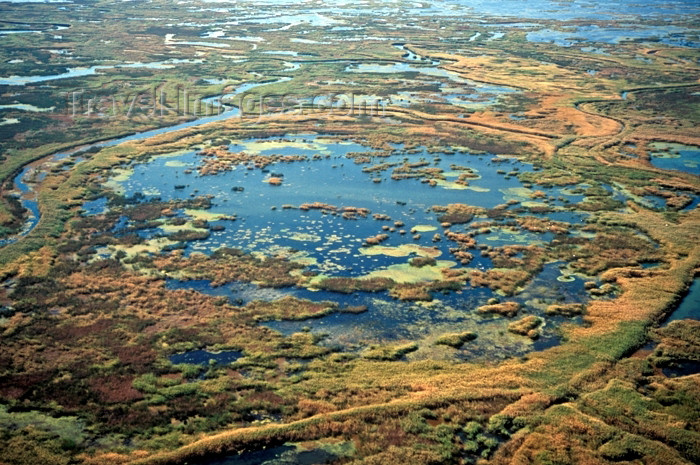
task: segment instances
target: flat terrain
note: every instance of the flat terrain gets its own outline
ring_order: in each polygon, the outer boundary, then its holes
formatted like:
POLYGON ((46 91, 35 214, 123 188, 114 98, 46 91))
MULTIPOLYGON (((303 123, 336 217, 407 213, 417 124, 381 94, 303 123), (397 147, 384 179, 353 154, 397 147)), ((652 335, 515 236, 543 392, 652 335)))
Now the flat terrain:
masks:
POLYGON ((324 2, 312 5, 283 2, 68 2, 0 3, 0 464, 427 464, 690 464, 700 462, 700 325, 698 273, 700 269, 700 9, 694 1, 535 2, 324 2))

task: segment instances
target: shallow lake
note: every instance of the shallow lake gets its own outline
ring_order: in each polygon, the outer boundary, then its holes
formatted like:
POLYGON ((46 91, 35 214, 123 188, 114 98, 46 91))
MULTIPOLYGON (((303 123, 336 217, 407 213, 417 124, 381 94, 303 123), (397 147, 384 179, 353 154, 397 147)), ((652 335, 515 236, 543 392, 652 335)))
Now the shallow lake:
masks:
MULTIPOLYGON (((208 253, 224 245, 273 254, 283 249, 300 251, 297 258, 305 260, 312 270, 346 276, 362 276, 378 268, 405 263, 412 251, 388 250, 386 254, 370 254, 362 248, 365 239, 384 232, 383 225, 396 228, 382 246, 397 247, 413 244, 439 250, 438 260, 449 260, 450 241, 432 242, 433 235, 441 232, 438 215, 429 208, 434 205, 461 203, 490 208, 510 200, 519 200, 529 205, 531 190, 524 188, 517 177, 507 177, 498 171, 511 170, 528 171, 531 167, 514 159, 502 158, 496 163, 493 155, 458 154, 454 155, 420 153, 411 155, 413 162, 423 158, 431 168, 443 168, 446 179, 433 188, 419 179, 391 180, 392 167, 383 172, 365 173, 362 166, 344 156, 352 151, 371 154, 371 150, 356 143, 327 141, 313 136, 297 136, 286 146, 272 140, 247 140, 231 145, 230 151, 258 150, 261 155, 323 155, 322 159, 272 165, 266 171, 238 166, 234 170, 206 176, 199 176, 196 171, 203 158, 195 152, 157 158, 147 163, 135 164, 128 179, 118 182, 118 187, 128 198, 137 193, 164 200, 187 199, 198 194, 211 194, 213 205, 208 214, 237 215, 236 223, 224 220, 210 222, 226 229, 213 231, 207 239, 187 243, 185 254, 195 251, 208 253), (285 205, 298 206, 318 201, 338 207, 350 206, 368 208, 373 213, 388 215, 391 221, 377 221, 370 216, 351 220, 314 210, 284 209, 285 205), (452 164, 467 165, 478 177, 465 186, 454 183, 459 173, 451 171, 452 164), (266 181, 272 174, 283 174, 282 186, 270 186, 266 181), (415 240, 409 230, 417 227, 423 233, 415 240), (393 226, 396 220, 405 223, 400 227, 393 226)), ((490 245, 545 243, 552 239, 551 233, 530 233, 502 227, 480 238, 483 243, 490 245)), ((583 196, 570 194, 562 188, 542 189, 553 197, 580 201, 583 196)), ((402 164, 405 153, 376 159, 375 163, 402 164)), ((570 213, 562 200, 551 200, 549 205, 565 214, 570 213)), ((478 256, 469 266, 483 268, 490 265, 478 256)), ((451 230, 458 232, 465 230, 465 226, 454 225, 451 230)), ((164 232, 155 229, 153 235, 164 232)))
POLYGON ((651 154, 651 163, 658 168, 673 170, 683 171, 697 175, 700 175, 700 147, 690 146, 680 144, 655 142, 650 144, 651 154))
MULTIPOLYGON (((357 164, 346 154, 374 155, 374 150, 354 142, 329 139, 313 135, 298 135, 277 139, 251 139, 231 141, 228 150, 267 155, 304 155, 308 160, 273 164, 264 169, 250 169, 242 164, 214 175, 197 174, 204 157, 193 151, 157 157, 145 162, 131 164, 131 173, 108 183, 128 197, 143 193, 145 199, 187 199, 200 194, 212 194, 212 208, 206 212, 212 226, 222 226, 204 239, 183 243, 184 253, 200 252, 208 254, 223 246, 272 255, 282 254, 325 276, 386 276, 403 283, 441 279, 440 267, 459 268, 448 250, 455 245, 444 238, 434 243, 433 236, 442 232, 438 216, 430 206, 462 203, 489 208, 511 201, 520 202, 515 206, 550 206, 553 219, 579 224, 586 216, 567 206, 584 198, 563 188, 540 188, 549 198, 531 200, 532 189, 525 188, 514 173, 530 171, 532 167, 515 159, 486 154, 454 153, 428 153, 424 148, 405 152, 399 144, 394 154, 374 158, 372 162, 390 165, 385 170, 366 172, 370 164, 357 164), (440 168, 445 179, 433 187, 419 179, 391 180, 392 170, 407 161, 424 165, 416 168, 440 168), (317 201, 337 207, 349 206, 367 208, 372 212, 365 218, 343 219, 340 214, 294 208, 317 201), (427 254, 437 258, 436 267, 414 268, 407 263, 413 257, 427 254), (383 233, 390 236, 380 247, 364 247, 365 238, 383 233), (460 169, 467 167, 473 175, 467 186, 455 183, 460 169), (273 186, 265 181, 272 175, 283 178, 281 186, 273 186), (237 221, 217 220, 215 215, 236 216, 237 221), (373 219, 373 213, 387 215, 391 220, 373 219)), ((211 295, 225 296, 236 305, 244 305, 254 300, 274 300, 288 294, 317 301, 330 300, 345 306, 367 306, 368 311, 360 314, 338 312, 313 320, 268 322, 264 324, 285 334, 308 330, 326 336, 322 344, 347 350, 364 347, 368 341, 378 342, 429 339, 437 331, 474 331, 480 334, 479 343, 463 351, 463 356, 504 357, 557 343, 556 327, 563 319, 549 316, 537 342, 504 332, 504 319, 476 315, 474 309, 495 295, 487 288, 468 288, 456 293, 435 294, 435 301, 425 304, 398 302, 384 293, 354 293, 350 295, 302 289, 261 289, 252 284, 234 283, 212 288, 207 281, 169 282, 168 287, 192 289, 211 295)), ((515 300, 523 305, 524 312, 541 315, 548 304, 566 302, 584 302, 588 297, 581 278, 564 275, 558 264, 549 264, 515 300)), ((494 246, 514 244, 547 244, 554 234, 522 231, 503 221, 477 237, 479 243, 494 246)), ((466 267, 487 270, 494 264, 478 250, 473 250, 474 259, 466 267)), ((156 227, 138 232, 146 239, 164 236, 167 230, 156 227)), ((85 205, 86 214, 100 212, 106 207, 103 199, 85 205)), ((113 232, 117 235, 130 224, 125 218, 113 232)), ((468 225, 452 225, 452 232, 468 231, 468 225)), ((185 218, 192 212, 178 211, 185 218)))

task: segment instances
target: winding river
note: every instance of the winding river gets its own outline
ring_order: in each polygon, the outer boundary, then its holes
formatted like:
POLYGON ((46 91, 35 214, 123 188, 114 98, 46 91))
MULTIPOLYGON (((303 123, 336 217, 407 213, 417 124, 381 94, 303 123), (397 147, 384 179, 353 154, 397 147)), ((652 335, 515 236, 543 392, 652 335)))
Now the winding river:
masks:
MULTIPOLYGON (((156 136, 227 119, 239 116, 241 111, 236 107, 230 107, 222 104, 224 111, 216 115, 203 117, 190 121, 166 127, 140 132, 117 138, 85 145, 49 155, 32 164, 39 164, 49 161, 58 161, 70 156, 95 148, 102 148, 115 146, 128 141, 141 140, 156 136)), ((13 243, 30 233, 39 223, 40 213, 33 189, 27 175, 32 172, 31 165, 27 165, 15 177, 13 182, 20 195, 20 200, 23 207, 31 212, 30 218, 26 221, 22 231, 14 236, 0 240, 0 247, 13 243)), ((280 77, 272 81, 244 83, 240 85, 231 93, 207 98, 202 101, 214 104, 224 101, 230 101, 234 96, 242 94, 255 88, 275 84, 289 80, 289 77, 280 77)))

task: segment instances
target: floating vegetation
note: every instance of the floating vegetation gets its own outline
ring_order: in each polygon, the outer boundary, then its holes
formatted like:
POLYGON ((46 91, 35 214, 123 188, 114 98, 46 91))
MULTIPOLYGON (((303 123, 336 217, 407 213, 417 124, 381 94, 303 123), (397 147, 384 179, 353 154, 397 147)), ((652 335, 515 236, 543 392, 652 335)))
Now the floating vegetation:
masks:
POLYGON ((428 265, 420 267, 413 266, 409 263, 392 265, 388 266, 386 269, 373 271, 368 274, 368 278, 383 278, 388 279, 396 283, 412 283, 436 281, 442 280, 444 276, 443 271, 451 268, 457 265, 456 262, 445 260, 437 260, 434 266, 428 265))
POLYGON ((363 353, 363 356, 368 359, 373 360, 389 361, 398 360, 407 354, 418 350, 418 346, 414 343, 408 343, 402 345, 378 347, 371 347, 363 353))
POLYGON ((411 233, 419 233, 430 232, 438 230, 438 226, 428 225, 416 225, 411 228, 411 233))
POLYGON ((651 150, 651 161, 655 166, 665 169, 683 171, 697 175, 700 175, 700 147, 674 143, 653 142, 648 146, 651 150))
POLYGON ((571 304, 554 304, 547 307, 545 311, 547 315, 560 315, 569 317, 583 314, 585 310, 585 305, 577 303, 571 304))
POLYGON ((697 381, 699 355, 695 274, 700 264, 698 155, 697 8, 693 2, 618 0, 614 7, 595 1, 469 2, 193 2, 167 9, 164 2, 48 2, 3 2, 0 114, 0 334, 0 447, 3 464, 147 465, 196 462, 205 465, 312 463, 394 464, 576 462, 700 463, 697 381))
POLYGON ((521 335, 526 336, 532 339, 535 339, 539 337, 539 333, 536 329, 543 323, 542 319, 536 316, 532 315, 528 315, 517 321, 513 322, 508 325, 508 331, 512 332, 512 333, 521 335))
POLYGON ((287 237, 291 240, 302 242, 318 242, 322 240, 321 236, 310 233, 294 232, 287 237))
POLYGON ((520 304, 516 302, 505 302, 501 303, 497 303, 485 305, 481 306, 477 308, 477 312, 483 314, 494 314, 507 317, 513 317, 517 314, 520 309, 520 304))
POLYGON ((396 247, 386 246, 380 246, 364 247, 360 249, 360 253, 364 255, 384 255, 392 257, 404 257, 416 254, 421 257, 436 258, 443 254, 438 248, 421 246, 416 244, 404 244, 396 247))
POLYGON ((478 335, 472 332, 463 332, 461 333, 452 333, 443 335, 438 338, 434 344, 445 345, 455 348, 460 348, 467 342, 477 339, 478 335))

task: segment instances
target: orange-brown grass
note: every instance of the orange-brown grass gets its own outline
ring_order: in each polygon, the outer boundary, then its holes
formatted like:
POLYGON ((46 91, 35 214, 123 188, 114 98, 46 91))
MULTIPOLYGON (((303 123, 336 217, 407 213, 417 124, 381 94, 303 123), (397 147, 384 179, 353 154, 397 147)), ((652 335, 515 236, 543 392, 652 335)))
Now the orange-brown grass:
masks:
POLYGON ((256 155, 243 152, 238 152, 234 153, 230 152, 226 146, 221 147, 213 147, 200 151, 198 154, 203 156, 202 163, 198 169, 199 175, 211 175, 230 170, 236 166, 243 164, 257 168, 262 169, 272 164, 281 163, 289 163, 303 161, 309 159, 304 155, 256 155))
POLYGON ((271 302, 259 301, 252 302, 245 307, 246 312, 249 312, 252 318, 257 320, 272 319, 299 320, 322 317, 337 310, 339 304, 332 302, 313 302, 308 300, 296 298, 292 296, 287 296, 271 302))
POLYGON ((485 209, 465 204, 450 204, 446 206, 433 206, 431 210, 443 214, 438 217, 438 221, 442 223, 459 224, 467 223, 473 219, 475 215, 481 215, 485 213, 485 209))
POLYGON ((371 292, 380 292, 391 288, 395 285, 394 281, 388 278, 357 278, 335 277, 330 277, 324 279, 319 282, 314 284, 314 287, 341 293, 351 293, 356 291, 371 292))
POLYGON ((299 278, 291 275, 292 271, 302 268, 302 266, 283 260, 271 257, 259 258, 246 254, 234 249, 221 249, 210 257, 203 254, 193 254, 187 258, 181 257, 181 253, 177 251, 165 256, 159 256, 152 262, 159 272, 174 273, 178 276, 191 279, 208 279, 212 281, 212 285, 216 286, 229 282, 242 280, 255 282, 272 287, 282 287, 298 284, 299 278))
POLYGON ((508 317, 513 317, 517 314, 520 309, 520 304, 516 302, 504 302, 500 303, 485 305, 477 307, 477 313, 484 314, 495 314, 508 317))
POLYGON ((542 324, 543 320, 537 316, 531 315, 527 315, 519 320, 511 323, 508 326, 508 331, 512 333, 527 336, 533 339, 537 338, 539 334, 536 330, 542 324))
POLYGON ((545 311, 546 315, 553 315, 574 316, 579 315, 583 313, 585 309, 585 304, 575 304, 553 304, 548 306, 545 311))
POLYGON ((530 273, 528 271, 513 269, 492 269, 485 271, 475 270, 469 271, 469 281, 472 286, 477 287, 488 287, 491 289, 501 291, 506 295, 511 295, 515 293, 518 288, 525 284, 530 277, 530 273))
MULTIPOLYGON (((123 463, 146 464, 180 463, 206 455, 257 449, 286 442, 335 436, 373 438, 361 442, 367 463, 437 463, 443 458, 433 450, 416 451, 404 443, 415 438, 396 428, 395 421, 423 408, 438 411, 454 407, 450 418, 518 421, 530 429, 513 433, 491 462, 496 463, 608 463, 638 454, 648 463, 674 464, 685 458, 655 438, 684 450, 685 438, 695 437, 673 424, 672 413, 642 398, 632 380, 611 381, 610 377, 642 372, 642 365, 625 369, 619 359, 643 341, 646 326, 665 315, 688 284, 700 261, 700 214, 697 210, 672 217, 631 205, 632 212, 599 214, 601 223, 629 225, 656 240, 669 269, 640 270, 613 263, 620 256, 609 256, 603 279, 620 287, 621 295, 612 301, 595 300, 589 304, 584 327, 563 326, 566 342, 560 346, 495 366, 440 362, 399 362, 336 358, 314 344, 313 335, 302 334, 286 339, 254 324, 255 314, 264 318, 322 315, 331 307, 290 300, 289 306, 261 305, 240 309, 190 291, 167 291, 159 279, 129 274, 75 272, 59 279, 68 299, 44 301, 58 316, 38 321, 42 343, 37 336, 24 345, 6 344, 6 358, 27 371, 13 386, 23 389, 49 381, 49 377, 36 377, 47 358, 54 368, 69 370, 76 360, 88 360, 102 367, 114 360, 129 366, 147 366, 157 355, 154 347, 146 349, 135 330, 124 329, 124 320, 132 317, 148 323, 142 337, 161 335, 170 349, 160 347, 161 356, 197 336, 198 342, 243 348, 252 360, 275 356, 316 356, 305 375, 294 382, 276 384, 278 398, 267 392, 251 394, 249 399, 289 399, 299 420, 265 426, 239 427, 199 437, 181 436, 191 443, 171 451, 135 451, 130 454, 104 454, 84 459, 88 463, 123 463), (117 347, 95 347, 100 340, 114 343, 117 347), (631 409, 641 403, 652 413, 631 409), (623 420, 629 416, 636 420, 633 425, 623 420), (53 333, 54 343, 44 340, 53 333)), ((609 163, 598 147, 623 137, 616 118, 596 115, 597 105, 584 103, 582 112, 571 107, 574 100, 584 94, 603 99, 617 99, 617 89, 606 79, 591 80, 600 88, 580 87, 581 75, 560 66, 486 51, 480 57, 440 56, 453 61, 448 67, 472 79, 519 86, 541 95, 540 107, 526 114, 541 117, 532 122, 512 122, 493 112, 477 112, 463 119, 449 113, 431 114, 415 110, 391 109, 386 113, 405 122, 397 133, 371 133, 372 124, 341 116, 288 115, 259 122, 233 120, 170 134, 104 151, 74 173, 57 175, 48 180, 40 205, 44 213, 42 228, 59 217, 50 207, 57 198, 69 209, 78 207, 89 169, 98 172, 135 157, 177 150, 205 142, 215 132, 254 136, 316 129, 320 122, 326 130, 342 134, 367 132, 368 145, 390 151, 389 141, 416 143, 438 137, 456 144, 473 129, 497 138, 483 140, 506 147, 526 142, 548 155, 579 157, 609 163), (569 137, 594 138, 566 151, 569 137), (593 147, 591 159, 581 147, 593 147)), ((236 253, 222 253, 213 257, 172 255, 155 258, 145 269, 191 278, 210 279, 217 285, 234 279, 258 281, 269 286, 298 284, 297 268, 281 260, 263 260, 236 253)), ((471 284, 513 293, 530 278, 529 270, 468 271, 471 284)), ((92 390, 106 402, 139 397, 127 387, 127 377, 93 379, 92 390)), ((49 247, 13 264, 10 271, 29 276, 47 274, 57 254, 49 247)), ((375 290, 393 287, 393 282, 342 280, 326 283, 334 290, 375 290)), ((565 167, 536 175, 546 183, 563 185, 581 182, 584 178, 565 167)), ((17 314, 5 328, 4 339, 31 328, 33 316, 17 314)), ((682 382, 651 380, 669 392, 682 389, 692 393, 698 387, 682 382)), ((672 184, 697 185, 690 176, 677 174, 672 184)), ((698 139, 675 131, 672 140, 689 143, 698 139)), ((426 288, 395 287, 405 293, 427 292, 426 288)), ((592 257, 585 270, 595 270, 602 258, 592 257)), ((474 245, 470 239, 453 237, 466 248, 474 245)), ((203 391, 216 389, 214 380, 205 382, 203 391)), ((522 227, 545 228, 542 223, 528 222, 522 227)), ((40 227, 38 238, 54 237, 40 227)), ((435 425, 448 422, 446 415, 435 420, 435 425)), ((644 138, 654 133, 646 127, 644 138)), ((505 248, 497 254, 510 256, 505 248)))

